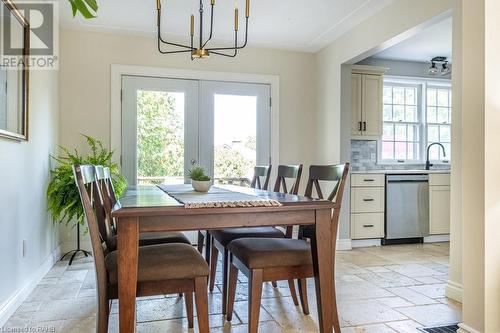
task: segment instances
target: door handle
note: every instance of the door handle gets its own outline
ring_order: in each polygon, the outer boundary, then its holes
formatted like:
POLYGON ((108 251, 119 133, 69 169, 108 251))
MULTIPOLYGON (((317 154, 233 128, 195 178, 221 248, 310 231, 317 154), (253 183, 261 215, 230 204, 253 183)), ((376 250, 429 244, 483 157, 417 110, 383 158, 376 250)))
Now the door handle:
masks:
POLYGON ((373 199, 369 198, 371 199, 363 199, 363 201, 368 202, 372 202, 375 200, 373 199))
POLYGON ((363 131, 366 131, 367 129, 367 127, 366 122, 363 122, 363 131))
POLYGON ((366 179, 362 180, 365 182, 374 182, 374 179, 366 179))
POLYGON ((362 122, 360 122, 362 121, 358 122, 358 127, 359 131, 362 131, 362 122))
POLYGON ((375 226, 372 224, 366 224, 362 226, 366 228, 371 228, 375 226))
POLYGON ((196 165, 197 164, 197 160, 195 159, 191 159, 191 161, 190 161, 192 166, 196 165))

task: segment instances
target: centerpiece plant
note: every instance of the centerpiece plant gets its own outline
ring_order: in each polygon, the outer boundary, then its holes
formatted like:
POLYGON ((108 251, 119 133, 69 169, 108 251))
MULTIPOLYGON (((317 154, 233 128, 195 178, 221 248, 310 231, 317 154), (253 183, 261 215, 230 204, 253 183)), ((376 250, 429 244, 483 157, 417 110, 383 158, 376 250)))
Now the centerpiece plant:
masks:
POLYGON ((110 168, 113 185, 118 198, 122 195, 127 186, 125 178, 120 174, 118 164, 112 162, 113 152, 105 148, 101 141, 87 135, 83 135, 89 147, 90 154, 81 154, 75 149, 73 153, 69 149, 59 146, 63 156, 56 157, 50 156, 58 164, 54 169, 50 171, 51 177, 47 190, 48 210, 56 222, 69 224, 74 222, 84 225, 84 213, 75 181, 73 173, 73 165, 82 165, 89 164, 106 166, 110 168))
POLYGON ((204 168, 200 166, 195 166, 195 167, 190 170, 189 169, 188 175, 191 180, 192 185, 196 192, 206 192, 210 189, 211 183, 211 178, 207 175, 206 174, 204 168))

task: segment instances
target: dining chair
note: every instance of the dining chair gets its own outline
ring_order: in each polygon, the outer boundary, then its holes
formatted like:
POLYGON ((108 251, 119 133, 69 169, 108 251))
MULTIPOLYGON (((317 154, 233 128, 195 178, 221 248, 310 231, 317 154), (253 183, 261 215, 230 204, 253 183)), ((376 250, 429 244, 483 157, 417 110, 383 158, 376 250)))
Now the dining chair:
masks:
MULTIPOLYGON (((111 217, 111 212, 117 201, 115 192, 109 167, 98 165, 95 168, 96 180, 100 187, 103 199, 105 210, 105 217, 102 221, 104 225, 100 225, 100 229, 105 238, 106 244, 110 250, 116 249, 117 241, 116 229, 112 218, 111 217)), ((188 238, 182 233, 178 232, 155 232, 153 233, 141 233, 139 239, 139 246, 143 246, 160 244, 177 243, 191 244, 188 238)))
MULTIPOLYGON (((314 277, 311 248, 315 248, 316 241, 314 227, 301 228, 302 239, 295 239, 283 238, 279 239, 261 238, 240 238, 229 243, 228 248, 230 255, 229 289, 227 311, 227 320, 231 322, 234 303, 238 272, 242 272, 249 279, 248 286, 248 320, 250 333, 256 333, 258 328, 262 287, 263 282, 277 280, 298 279, 300 299, 304 315, 309 315, 309 310, 307 297, 306 278, 314 277)), ((318 198, 323 199, 323 194, 319 182, 336 182, 327 200, 333 201, 332 219, 333 239, 336 240, 339 218, 345 183, 349 168, 349 163, 343 165, 321 166, 310 166, 309 177, 305 193, 306 197, 312 197, 313 187, 316 191, 318 198)), ((335 283, 333 289, 333 308, 335 332, 340 332, 340 327, 337 310, 335 288, 335 283)))
MULTIPOLYGON (((270 176, 272 167, 271 165, 267 166, 254 166, 254 174, 251 182, 250 187, 258 189, 263 189, 267 190, 269 185, 270 176), (261 178, 264 178, 263 183, 261 178)), ((209 264, 212 257, 210 255, 212 246, 211 242, 211 238, 208 231, 205 231, 205 235, 200 229, 198 233, 197 247, 199 252, 202 253, 204 244, 206 239, 205 249, 206 247, 206 259, 209 264)), ((213 291, 213 284, 211 287, 211 291, 213 291)))
MULTIPOLYGON (((228 288, 229 262, 229 256, 227 246, 231 241, 240 238, 281 238, 285 237, 284 233, 275 227, 248 227, 244 228, 233 228, 210 231, 211 239, 210 280, 209 290, 213 292, 215 285, 215 279, 219 252, 221 252, 223 257, 223 262, 222 273, 223 277, 222 284, 222 313, 226 315, 228 288)), ((279 166, 276 183, 280 183, 277 188, 275 183, 275 189, 280 190, 280 185, 286 183, 286 179, 291 178, 293 184, 291 188, 292 194, 296 194, 300 184, 300 179, 302 168, 301 164, 294 166, 279 166)), ((271 171, 271 166, 267 167, 255 167, 255 174, 252 181, 252 185, 254 188, 267 190, 271 171), (264 178, 263 182, 259 178, 264 178)), ((294 285, 293 280, 289 280, 289 286, 290 292, 295 304, 298 305, 298 301, 294 285)), ((278 283, 271 281, 275 289, 278 283)), ((286 190, 286 184, 283 188, 286 190)))
MULTIPOLYGON (((189 327, 192 328, 194 324, 193 303, 193 291, 195 295, 199 331, 204 333, 209 332, 207 286, 209 268, 202 256, 191 245, 180 243, 143 246, 138 248, 138 271, 137 296, 139 297, 177 293, 184 293, 184 297, 189 327)), ((94 166, 88 165, 76 165, 73 169, 76 183, 83 207, 90 235, 94 258, 97 286, 98 307, 97 318, 97 333, 107 333, 110 307, 110 301, 118 298, 118 250, 110 251, 105 245, 104 238, 98 221, 105 216, 105 207, 100 185, 97 180, 94 166)))

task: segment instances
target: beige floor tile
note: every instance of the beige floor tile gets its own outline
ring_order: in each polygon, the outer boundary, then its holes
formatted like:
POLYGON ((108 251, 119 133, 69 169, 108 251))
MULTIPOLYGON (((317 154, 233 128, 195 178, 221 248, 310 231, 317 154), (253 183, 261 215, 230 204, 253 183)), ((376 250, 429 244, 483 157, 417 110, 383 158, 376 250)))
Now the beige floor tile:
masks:
POLYGON ((394 296, 385 289, 378 287, 374 284, 366 281, 345 282, 341 281, 336 283, 337 297, 339 301, 350 300, 370 299, 394 296))
POLYGON ((341 329, 342 333, 392 333, 396 332, 391 328, 383 324, 376 324, 374 325, 359 326, 353 327, 349 327, 343 328, 341 329))
MULTIPOLYGON (((242 323, 247 324, 248 322, 248 302, 246 301, 238 301, 240 302, 235 302, 234 306, 234 310, 236 317, 240 319, 242 323)), ((260 321, 269 321, 274 319, 271 316, 263 306, 261 306, 260 315, 260 321)), ((288 300, 291 301, 291 299, 288 300)), ((233 318, 235 317, 234 315, 233 318)))
POLYGON ((366 274, 362 274, 356 275, 359 277, 379 287, 383 288, 411 286, 422 284, 416 280, 395 272, 390 271, 388 272, 370 273, 366 274))
POLYGON ((403 265, 396 265, 386 266, 386 268, 411 278, 412 277, 417 277, 430 276, 441 275, 442 273, 426 267, 420 264, 407 264, 403 265))
POLYGON ((319 330, 317 322, 317 315, 315 303, 310 304, 311 315, 304 315, 300 306, 296 307, 290 298, 277 298, 275 299, 266 299, 262 301, 262 305, 267 312, 271 315, 276 322, 288 332, 316 332, 319 330))
POLYGON ((396 295, 416 305, 419 305, 434 304, 438 302, 426 296, 406 287, 399 287, 397 288, 388 288, 387 290, 395 295, 396 295))
POLYGON ((430 298, 436 299, 437 298, 444 298, 445 296, 445 284, 431 284, 429 285, 411 286, 409 288, 430 298))
POLYGON ((358 301, 339 302, 339 313, 343 320, 350 326, 355 326, 401 320, 408 319, 406 316, 392 309, 388 306, 383 304, 377 300, 356 300, 358 301))
POLYGON ((398 308, 397 310, 411 319, 427 327, 450 324, 455 324, 461 321, 461 315, 459 311, 443 304, 434 304, 432 305, 426 305, 410 307, 398 308))
POLYGON ((396 332, 403 333, 422 333, 422 331, 418 329, 424 326, 414 321, 410 320, 404 320, 406 321, 390 322, 385 324, 390 327, 396 331, 396 332))

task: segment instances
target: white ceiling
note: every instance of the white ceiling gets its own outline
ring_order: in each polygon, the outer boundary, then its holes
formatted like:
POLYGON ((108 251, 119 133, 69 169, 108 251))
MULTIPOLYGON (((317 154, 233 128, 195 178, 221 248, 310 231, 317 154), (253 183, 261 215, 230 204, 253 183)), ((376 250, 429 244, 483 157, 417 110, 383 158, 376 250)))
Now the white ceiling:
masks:
POLYGON ((448 57, 451 61, 452 53, 452 17, 443 20, 429 27, 418 34, 407 39, 398 44, 391 47, 373 56, 374 58, 390 60, 401 60, 423 62, 429 62, 433 57, 440 56, 448 57))
MULTIPOLYGON (((251 11, 249 35, 249 45, 253 46, 311 52, 316 52, 333 41, 345 32, 394 1, 393 0, 251 0, 251 11)), ((156 30, 156 0, 99 0, 99 17, 92 20, 85 20, 80 17, 73 19, 68 1, 60 0, 60 18, 62 27, 78 29, 120 31, 130 33, 147 34, 154 38, 156 30)), ((173 39, 183 41, 188 41, 189 19, 191 14, 197 14, 199 4, 198 0, 162 0, 163 33, 173 39)), ((234 0, 217 0, 215 10, 214 41, 227 42, 234 40, 233 20, 234 0)), ((237 0, 242 20, 245 6, 244 0, 237 0)), ((206 11, 205 22, 209 21, 209 0, 204 0, 206 11)), ((200 21, 196 16, 196 25, 200 21)), ((244 37, 242 30, 240 39, 244 37)))

